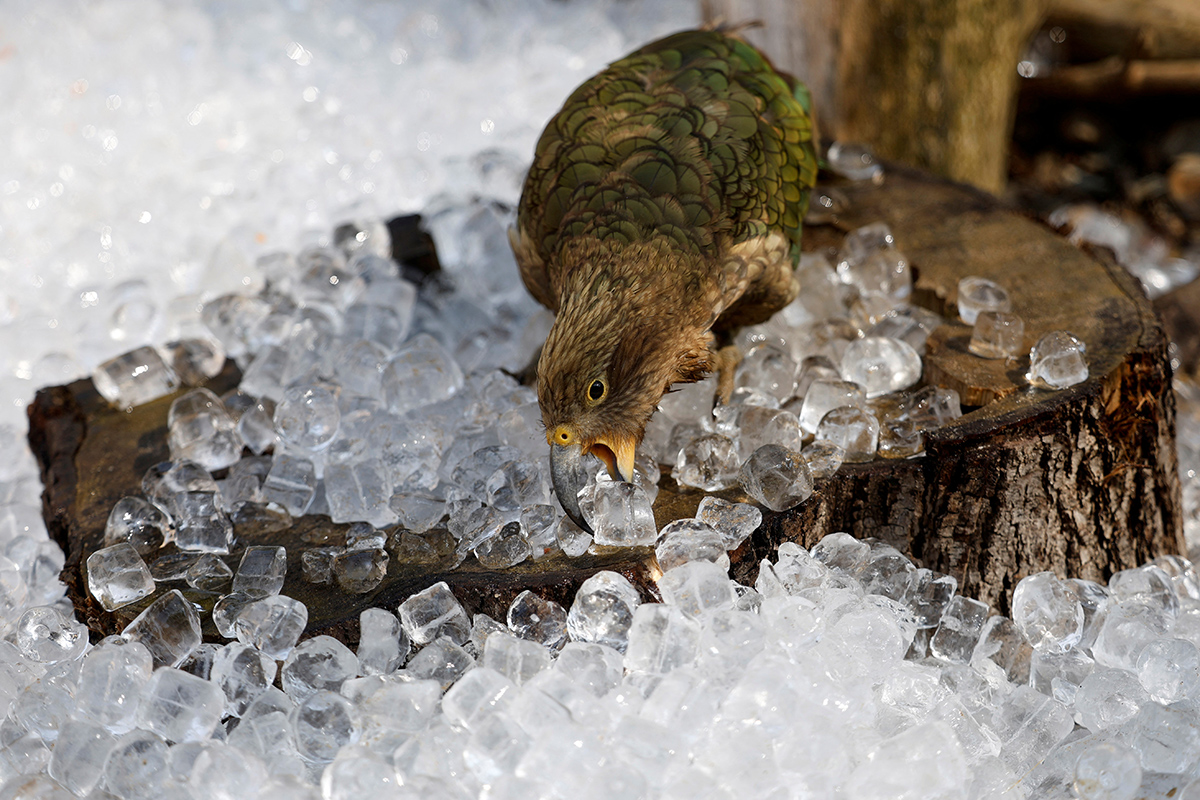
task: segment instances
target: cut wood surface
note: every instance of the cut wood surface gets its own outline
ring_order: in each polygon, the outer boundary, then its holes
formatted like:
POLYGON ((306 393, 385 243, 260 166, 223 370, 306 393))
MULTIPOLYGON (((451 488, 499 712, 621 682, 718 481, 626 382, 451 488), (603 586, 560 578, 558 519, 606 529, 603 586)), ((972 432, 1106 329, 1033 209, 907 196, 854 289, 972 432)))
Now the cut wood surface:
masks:
MULTIPOLYGON (((734 578, 752 585, 761 559, 771 557, 782 540, 810 546, 827 533, 841 530, 891 543, 926 566, 957 577, 962 592, 1005 610, 1012 587, 1027 574, 1043 570, 1099 580, 1160 554, 1182 551, 1179 487, 1173 437, 1174 401, 1169 382, 1164 331, 1134 280, 1109 259, 1075 248, 1044 225, 1003 208, 989 194, 914 171, 890 168, 883 185, 842 184, 850 206, 833 225, 806 230, 806 249, 837 247, 845 230, 879 220, 888 222, 916 272, 914 296, 919 303, 953 318, 959 277, 986 276, 1009 288, 1015 312, 1025 318, 1028 346, 1046 331, 1068 328, 1086 342, 1091 378, 1064 391, 1030 390, 1022 379, 1028 361, 983 361, 965 351, 970 328, 952 321, 931 336, 925 377, 984 405, 928 436, 922 457, 846 465, 804 504, 786 513, 766 513, 763 526, 731 557, 734 578)), ((168 457, 165 423, 172 396, 124 412, 107 407, 88 380, 40 391, 30 409, 30 441, 43 469, 46 524, 68 555, 63 576, 78 612, 97 636, 119 631, 148 601, 108 614, 90 598, 82 564, 100 544, 109 510, 121 496, 138 493, 145 470, 168 457)), ((327 633, 354 644, 359 612, 366 607, 394 608, 411 593, 444 579, 468 609, 502 619, 509 603, 524 588, 567 605, 581 582, 600 568, 623 572, 648 599, 656 596, 657 565, 649 548, 605 552, 576 559, 557 557, 503 571, 484 570, 472 558, 452 572, 442 564, 402 564, 393 554, 386 579, 375 591, 359 595, 301 580, 300 556, 306 547, 341 544, 347 526, 309 515, 284 532, 237 528, 238 548, 227 560, 235 569, 245 544, 283 544, 290 564, 284 591, 310 607, 308 635, 327 633)), ((665 475, 655 510, 658 525, 693 514, 704 493, 677 486, 665 475)), ((159 589, 178 588, 207 610, 217 598, 177 582, 159 589)), ((218 394, 235 385, 239 376, 232 364, 210 384, 218 394)), ((204 615, 207 636, 215 637, 209 615, 204 615)), ((736 488, 720 494, 745 501, 736 488)))
MULTIPOLYGON (((851 207, 839 224, 848 229, 882 219, 888 222, 917 273, 914 294, 919 303, 954 319, 957 281, 968 274, 992 279, 1009 289, 1014 312, 1025 319, 1027 347, 1049 330, 1068 329, 1086 342, 1090 379, 1063 391, 1032 389, 1025 384, 1028 356, 1011 362, 978 359, 966 350, 971 328, 953 321, 930 336, 925 378, 984 405, 926 438, 926 454, 909 460, 846 465, 802 507, 770 517, 734 570, 746 577, 780 540, 797 540, 808 546, 837 529, 885 540, 933 569, 956 576, 962 592, 1005 610, 1012 589, 1023 576, 1042 570, 1098 580, 1164 553, 1183 552, 1179 486, 1174 441, 1174 410, 1163 329, 1136 282, 1110 258, 1076 248, 1043 224, 1003 208, 991 195, 912 171, 892 169, 882 187, 845 186, 851 207)), ((841 232, 816 227, 806 243, 836 245, 841 232)))

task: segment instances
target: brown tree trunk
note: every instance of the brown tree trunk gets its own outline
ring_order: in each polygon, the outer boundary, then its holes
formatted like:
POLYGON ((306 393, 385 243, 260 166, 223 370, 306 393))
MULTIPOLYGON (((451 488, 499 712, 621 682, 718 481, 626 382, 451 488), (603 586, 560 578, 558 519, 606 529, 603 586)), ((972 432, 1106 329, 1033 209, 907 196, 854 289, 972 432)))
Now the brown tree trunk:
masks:
POLYGON ((706 19, 732 23, 761 19, 763 27, 743 33, 781 68, 805 80, 813 91, 818 121, 824 140, 865 141, 881 156, 920 167, 998 193, 1005 187, 1020 55, 1044 15, 1048 0, 701 0, 706 19))

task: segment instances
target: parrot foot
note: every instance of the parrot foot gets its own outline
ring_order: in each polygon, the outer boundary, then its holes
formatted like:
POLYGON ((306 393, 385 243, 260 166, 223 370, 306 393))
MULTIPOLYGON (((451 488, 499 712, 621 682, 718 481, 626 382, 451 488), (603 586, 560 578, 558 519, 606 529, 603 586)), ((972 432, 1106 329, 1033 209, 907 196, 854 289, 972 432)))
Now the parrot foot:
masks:
POLYGON ((728 404, 731 398, 734 387, 734 381, 737 368, 743 358, 743 353, 737 345, 727 345, 716 351, 715 358, 717 377, 717 396, 719 404, 728 404))

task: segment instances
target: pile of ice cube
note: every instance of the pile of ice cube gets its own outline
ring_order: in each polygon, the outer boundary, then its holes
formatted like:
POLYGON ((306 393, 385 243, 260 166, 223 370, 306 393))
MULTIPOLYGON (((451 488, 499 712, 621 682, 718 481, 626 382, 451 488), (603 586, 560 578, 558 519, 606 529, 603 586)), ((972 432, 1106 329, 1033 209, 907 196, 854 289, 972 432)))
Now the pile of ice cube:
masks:
POLYGON ((227 645, 201 643, 196 610, 175 590, 161 596, 123 633, 89 648, 85 628, 53 606, 29 606, 0 647, 8 715, 0 729, 0 797, 331 797, 721 797, 808 794, 873 798, 1131 798, 1142 796, 1196 797, 1200 767, 1200 579, 1190 561, 1173 555, 1114 575, 1107 586, 1040 573, 1021 580, 1013 596, 1011 620, 956 592, 955 578, 919 568, 888 544, 833 533, 808 551, 789 543, 762 564, 753 588, 729 580, 727 553, 760 523, 757 509, 707 497, 695 519, 671 524, 658 543, 660 603, 644 602, 624 576, 604 571, 585 581, 568 609, 524 591, 501 620, 467 613, 443 582, 406 599, 398 608, 363 610, 358 653, 326 635, 296 643, 305 621, 304 605, 280 595, 282 554, 270 547, 247 553, 233 581, 254 599, 237 616, 227 645))
MULTIPOLYGON (((172 445, 185 460, 151 471, 142 494, 118 505, 109 521, 122 548, 97 596, 112 606, 161 582, 164 590, 126 634, 90 646, 58 579, 64 557, 43 526, 36 467, 24 442, 22 409, 39 385, 66 382, 139 345, 153 344, 126 363, 130 371, 166 364, 158 380, 194 384, 221 362, 199 318, 239 320, 259 305, 257 256, 301 240, 321 296, 359 308, 357 325, 384 335, 407 292, 387 264, 382 274, 327 271, 331 222, 432 208, 431 223, 458 291, 423 290, 413 303, 408 344, 428 333, 465 373, 450 410, 479 409, 451 456, 436 419, 413 433, 411 474, 433 480, 431 450, 442 448, 437 480, 472 484, 465 517, 439 496, 412 491, 399 521, 417 531, 432 514, 482 526, 509 501, 487 485, 519 446, 518 432, 537 429, 533 395, 480 365, 522 366, 547 324, 518 284, 502 232, 539 127, 580 79, 645 39, 695 23, 694 2, 426 4, 237 4, 110 2, 74 7, 19 1, 0 7, 0 128, 14 132, 0 184, 0 414, 22 428, 0 427, 0 800, 14 798, 715 797, 822 794, 861 797, 1128 797, 1187 782, 1196 763, 1194 728, 1192 681, 1197 601, 1189 565, 1169 559, 1104 587, 1030 577, 1013 624, 954 592, 954 579, 917 568, 885 545, 831 537, 810 552, 786 545, 750 588, 729 582, 725 552, 756 525, 757 508, 706 501, 699 518, 654 533, 664 603, 643 603, 619 575, 597 575, 566 609, 524 594, 503 619, 472 618, 439 586, 391 608, 364 611, 358 653, 326 637, 296 644, 306 609, 280 592, 285 552, 253 547, 234 565, 220 552, 243 515, 282 526, 298 504, 333 511, 311 480, 340 456, 318 393, 290 398, 299 413, 275 430, 284 393, 213 398, 198 392, 179 405, 172 445), (199 643, 197 611, 174 586, 228 594, 216 618, 227 644, 199 643), (278 457, 243 459, 218 483, 202 462, 236 447, 234 435, 259 454, 272 442, 278 457), (144 561, 179 532, 198 548, 144 561), (379 280, 400 295, 374 301, 357 278, 379 280), (289 451, 312 463, 313 474, 285 469, 289 451), (212 304, 202 290, 247 292, 212 304), (456 478, 452 468, 481 449, 487 451, 456 478), (183 526, 150 500, 187 512, 183 526)), ((739 465, 767 445, 795 451, 840 404, 837 385, 805 416, 800 409, 816 379, 838 379, 860 326, 918 347, 930 321, 912 306, 870 321, 904 289, 885 261, 860 286, 806 260, 815 310, 793 305, 782 318, 829 361, 806 361, 805 344, 769 325, 752 332, 737 398, 703 430, 712 387, 668 395, 655 424, 654 455, 667 464, 697 438, 739 465)), ((355 590, 378 578, 381 553, 409 559, 456 557, 454 537, 406 532, 389 544, 370 523, 352 528, 344 550, 305 553, 304 575, 355 590)), ((907 398, 911 427, 880 411, 880 454, 918 452, 921 426, 949 420, 957 405, 935 390, 907 398)), ((293 284, 273 298, 297 304, 296 315, 275 314, 262 335, 324 341, 327 307, 293 284)), ((1191 542, 1200 541, 1200 425, 1179 439, 1191 542)), ((803 462, 818 481, 859 448, 824 440, 806 445, 803 462)), ((992 355, 1011 355, 1012 321, 993 321, 992 355)), ((845 161, 878 176, 869 154, 844 146, 845 161)), ((581 531, 554 538, 570 554, 590 546, 581 531)), ((907 351, 890 344, 878 354, 912 367, 907 351)), ((362 418, 338 405, 338 432, 362 418)), ((352 355, 368 366, 377 351, 362 344, 352 355)), ((1181 423, 1200 412, 1181 401, 1181 423)))

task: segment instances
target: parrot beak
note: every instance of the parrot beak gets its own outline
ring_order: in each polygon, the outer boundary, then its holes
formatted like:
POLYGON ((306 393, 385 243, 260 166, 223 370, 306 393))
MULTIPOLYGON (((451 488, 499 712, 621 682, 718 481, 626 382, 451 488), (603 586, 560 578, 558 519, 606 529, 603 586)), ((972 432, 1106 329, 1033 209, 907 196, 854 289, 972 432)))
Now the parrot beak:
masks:
POLYGON ((579 503, 578 492, 586 485, 588 474, 581 446, 577 443, 569 445, 551 444, 550 449, 550 460, 551 476, 554 490, 564 511, 580 528, 589 533, 593 532, 583 517, 579 503))
POLYGON ((614 436, 599 438, 591 447, 589 451, 603 461, 612 479, 632 483, 634 479, 634 465, 636 450, 636 439, 614 436))

